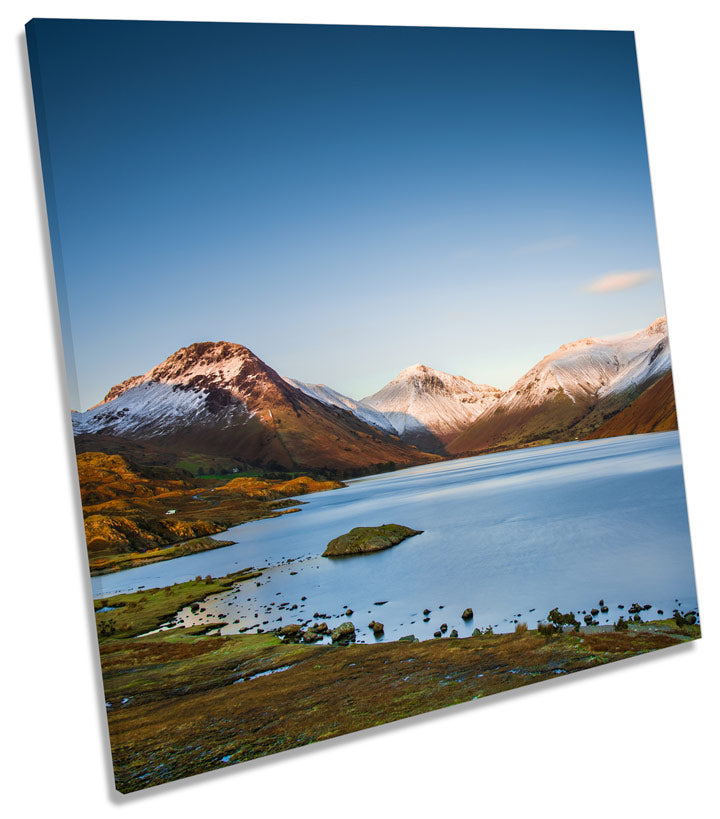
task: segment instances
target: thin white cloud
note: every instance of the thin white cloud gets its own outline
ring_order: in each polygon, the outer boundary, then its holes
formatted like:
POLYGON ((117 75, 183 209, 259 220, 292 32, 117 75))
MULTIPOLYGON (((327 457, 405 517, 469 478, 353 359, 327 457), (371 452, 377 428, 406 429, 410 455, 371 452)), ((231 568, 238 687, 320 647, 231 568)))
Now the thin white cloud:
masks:
POLYGON ((586 291, 593 293, 610 293, 630 289, 639 286, 656 277, 657 271, 648 269, 643 270, 612 272, 605 274, 586 286, 586 291))
POLYGON ((549 238, 522 246, 515 249, 514 254, 529 254, 549 252, 566 248, 577 244, 577 237, 573 236, 563 236, 561 237, 549 238))

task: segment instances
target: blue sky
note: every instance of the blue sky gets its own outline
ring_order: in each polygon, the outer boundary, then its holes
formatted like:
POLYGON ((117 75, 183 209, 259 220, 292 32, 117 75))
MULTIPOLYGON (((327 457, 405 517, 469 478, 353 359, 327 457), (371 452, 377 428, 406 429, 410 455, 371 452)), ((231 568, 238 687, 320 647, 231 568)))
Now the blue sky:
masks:
POLYGON ((268 25, 35 21, 31 25, 44 113, 60 243, 53 250, 64 271, 77 374, 76 409, 99 401, 111 385, 150 368, 179 348, 202 339, 243 343, 282 374, 331 386, 356 398, 375 391, 405 367, 418 362, 504 388, 557 346, 587 335, 608 335, 644 326, 664 313, 633 33, 268 25))

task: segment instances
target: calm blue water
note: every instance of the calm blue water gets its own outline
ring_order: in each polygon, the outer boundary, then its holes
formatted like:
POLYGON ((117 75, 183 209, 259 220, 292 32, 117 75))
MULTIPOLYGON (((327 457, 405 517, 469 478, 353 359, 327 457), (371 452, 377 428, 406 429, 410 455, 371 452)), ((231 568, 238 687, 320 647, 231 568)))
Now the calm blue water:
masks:
POLYGON ((444 622, 462 636, 490 624, 498 631, 513 629, 518 618, 532 627, 554 607, 588 613, 602 598, 611 610, 599 622, 614 621, 633 602, 652 604, 651 616, 659 608, 669 615, 679 602, 686 610, 697 607, 678 435, 673 432, 548 446, 434 464, 352 481, 346 489, 306 496, 300 512, 233 528, 219 537, 237 540, 236 545, 92 579, 95 597, 173 584, 204 575, 221 576, 248 566, 268 567, 261 578, 241 585, 238 590, 211 598, 200 615, 181 614, 186 625, 222 618, 231 621, 225 632, 258 625, 266 629, 309 619, 318 611, 330 626, 347 619, 344 610, 349 607, 361 639, 374 640, 367 626, 372 618, 385 624, 385 640, 411 633, 426 639, 444 622), (380 553, 337 559, 319 557, 329 540, 353 527, 393 522, 424 530, 423 534, 380 553), (459 617, 467 606, 474 610, 474 619, 466 623, 459 617), (422 622, 424 608, 431 609, 430 622, 422 622), (282 602, 299 608, 278 610, 282 602))

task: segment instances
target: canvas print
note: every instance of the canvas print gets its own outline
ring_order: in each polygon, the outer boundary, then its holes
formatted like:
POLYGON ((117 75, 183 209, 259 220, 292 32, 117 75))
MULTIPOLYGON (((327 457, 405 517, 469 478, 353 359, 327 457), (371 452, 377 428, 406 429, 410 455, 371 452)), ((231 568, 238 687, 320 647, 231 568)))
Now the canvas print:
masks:
POLYGON ((32 20, 27 36, 109 732, 117 789, 129 792, 693 640, 700 635, 668 340, 633 33, 629 32, 32 20))

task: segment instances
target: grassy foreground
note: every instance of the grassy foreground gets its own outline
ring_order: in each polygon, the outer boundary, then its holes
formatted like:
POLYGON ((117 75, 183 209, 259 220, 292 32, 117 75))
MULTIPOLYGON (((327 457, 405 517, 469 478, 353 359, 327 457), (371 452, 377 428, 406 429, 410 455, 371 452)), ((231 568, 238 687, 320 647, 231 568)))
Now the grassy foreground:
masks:
POLYGON ((607 631, 593 627, 578 632, 547 634, 521 629, 518 633, 429 640, 422 642, 385 642, 344 646, 284 643, 274 634, 205 635, 206 627, 178 628, 134 638, 169 618, 180 607, 257 575, 248 570, 219 580, 198 580, 172 587, 116 597, 97 603, 119 607, 98 615, 101 656, 117 789, 128 792, 474 699, 696 639, 700 636, 699 625, 679 625, 673 620, 631 623, 626 631, 607 631), (102 623, 113 619, 115 628, 104 633, 102 623))

